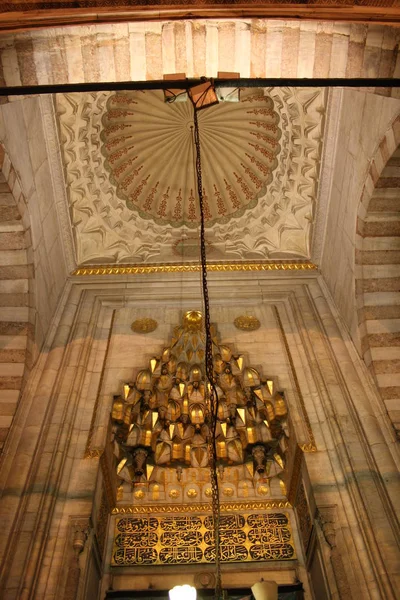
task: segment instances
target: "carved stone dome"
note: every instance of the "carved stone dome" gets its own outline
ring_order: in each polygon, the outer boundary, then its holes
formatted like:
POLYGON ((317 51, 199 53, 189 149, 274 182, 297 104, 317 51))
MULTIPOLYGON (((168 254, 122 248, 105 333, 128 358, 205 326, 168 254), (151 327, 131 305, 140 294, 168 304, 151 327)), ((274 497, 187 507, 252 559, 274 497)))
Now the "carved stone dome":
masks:
MULTIPOLYGON (((195 152, 193 133, 193 108, 190 101, 165 104, 162 91, 116 93, 109 98, 106 112, 103 118, 102 149, 111 180, 116 187, 118 195, 125 200, 128 208, 139 212, 141 217, 151 219, 158 223, 179 226, 198 227, 199 211, 196 189, 195 152)), ((279 118, 272 99, 258 89, 243 91, 240 103, 222 103, 199 112, 199 122, 206 223, 226 222, 229 218, 242 215, 247 208, 254 207, 272 180, 272 174, 278 163, 277 156, 280 151, 280 137, 279 118)))

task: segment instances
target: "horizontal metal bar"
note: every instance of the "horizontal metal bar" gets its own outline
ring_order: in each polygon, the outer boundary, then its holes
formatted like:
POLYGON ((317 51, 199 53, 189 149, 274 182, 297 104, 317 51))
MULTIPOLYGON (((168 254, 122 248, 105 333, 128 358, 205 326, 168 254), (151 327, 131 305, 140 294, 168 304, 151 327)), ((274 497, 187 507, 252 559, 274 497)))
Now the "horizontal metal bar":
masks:
MULTIPOLYGON (((168 80, 138 81, 79 83, 12 86, 14 87, 0 87, 0 96, 13 96, 81 92, 120 91, 141 90, 156 90, 179 89, 186 90, 207 80, 205 77, 200 79, 168 80)), ((240 87, 246 88, 259 87, 321 87, 392 88, 400 87, 400 79, 382 78, 289 78, 260 78, 214 79, 215 87, 225 88, 240 87)))

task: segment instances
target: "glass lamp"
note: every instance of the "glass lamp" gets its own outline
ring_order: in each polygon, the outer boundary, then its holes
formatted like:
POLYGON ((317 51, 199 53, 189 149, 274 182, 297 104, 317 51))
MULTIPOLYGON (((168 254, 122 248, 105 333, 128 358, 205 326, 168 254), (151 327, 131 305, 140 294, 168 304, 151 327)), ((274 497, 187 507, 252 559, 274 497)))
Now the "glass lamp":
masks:
POLYGON ((260 581, 253 585, 251 589, 254 596, 255 600, 278 600, 278 586, 276 582, 272 581, 260 581))
POLYGON ((169 600, 196 600, 197 596, 196 588, 186 584, 181 586, 176 586, 169 591, 169 600))

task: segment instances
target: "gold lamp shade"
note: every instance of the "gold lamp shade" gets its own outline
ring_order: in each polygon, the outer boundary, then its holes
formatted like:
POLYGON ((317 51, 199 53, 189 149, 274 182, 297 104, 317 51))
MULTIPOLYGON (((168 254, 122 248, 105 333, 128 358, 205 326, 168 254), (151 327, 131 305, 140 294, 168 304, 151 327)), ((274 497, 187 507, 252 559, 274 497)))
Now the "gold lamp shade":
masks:
POLYGON ((261 581, 253 585, 251 589, 254 596, 255 600, 278 600, 278 586, 276 582, 272 581, 261 581))
POLYGON ((246 367, 243 372, 243 383, 245 387, 252 387, 259 386, 260 384, 260 378, 259 374, 257 370, 251 367, 246 367))
POLYGON ((151 389, 152 381, 151 374, 150 370, 146 369, 139 372, 136 379, 136 385, 139 390, 149 390, 151 389))

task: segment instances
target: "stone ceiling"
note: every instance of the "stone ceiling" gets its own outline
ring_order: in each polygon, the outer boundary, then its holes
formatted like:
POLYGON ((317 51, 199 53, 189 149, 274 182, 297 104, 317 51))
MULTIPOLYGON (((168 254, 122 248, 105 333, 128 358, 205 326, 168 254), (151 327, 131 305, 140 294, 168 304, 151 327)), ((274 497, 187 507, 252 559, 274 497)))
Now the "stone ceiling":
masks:
MULTIPOLYGON (((56 101, 70 215, 78 264, 153 263, 198 261, 199 217, 196 197, 195 158, 193 138, 193 110, 189 101, 166 104, 161 91, 110 92, 57 95, 56 101)), ((209 259, 221 261, 309 259, 315 215, 324 120, 327 95, 323 90, 315 88, 286 88, 241 90, 240 103, 224 102, 199 112, 208 251, 209 259)))

